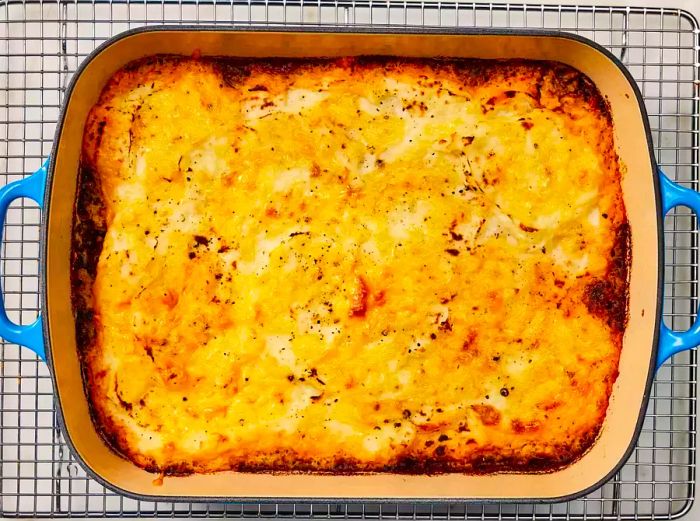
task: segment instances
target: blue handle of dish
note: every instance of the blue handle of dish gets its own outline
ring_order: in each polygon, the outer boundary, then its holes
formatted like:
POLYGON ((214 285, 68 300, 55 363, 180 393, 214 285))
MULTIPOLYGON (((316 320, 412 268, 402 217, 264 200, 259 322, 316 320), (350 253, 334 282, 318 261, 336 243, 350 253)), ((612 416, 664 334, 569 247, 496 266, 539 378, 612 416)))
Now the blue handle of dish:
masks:
MULTIPOLYGON (((657 368, 673 355, 681 351, 694 348, 700 345, 700 321, 696 318, 688 331, 677 332, 670 329, 661 321, 658 351, 657 356, 657 368)), ((700 218, 700 193, 677 184, 670 180, 664 173, 659 170, 659 175, 664 216, 673 208, 680 205, 688 207, 700 218)))
MULTIPOLYGON (((47 172, 48 160, 32 175, 21 180, 10 183, 0 188, 0 237, 4 227, 6 214, 9 206, 15 199, 25 197, 32 199, 41 207, 43 206, 47 172)), ((0 337, 6 340, 29 348, 43 360, 45 355, 41 316, 29 325, 18 325, 10 320, 5 309, 4 298, 0 287, 0 337)))

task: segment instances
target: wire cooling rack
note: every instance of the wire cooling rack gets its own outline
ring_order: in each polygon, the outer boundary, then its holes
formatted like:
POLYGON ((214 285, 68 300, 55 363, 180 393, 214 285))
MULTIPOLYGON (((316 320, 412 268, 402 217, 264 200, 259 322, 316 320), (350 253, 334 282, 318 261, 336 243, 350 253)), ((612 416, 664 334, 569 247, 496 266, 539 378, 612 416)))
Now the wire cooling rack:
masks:
MULTIPOLYGON (((161 23, 387 25, 408 25, 551 28, 578 33, 600 42, 623 60, 641 87, 650 117, 657 160, 669 176, 697 190, 700 128, 699 87, 700 31, 696 20, 688 13, 675 9, 609 8, 402 1, 393 3, 363 0, 308 1, 292 0, 161 0, 153 3, 142 0, 60 0, 24 1, 0 0, 0 179, 4 184, 38 168, 49 152, 59 109, 68 81, 81 60, 106 38, 132 27, 161 23)), ((67 450, 56 424, 50 381, 46 366, 27 351, 10 344, 0 344, 0 512, 7 517, 113 516, 222 517, 406 518, 513 519, 668 519, 682 516, 690 508, 694 495, 696 435, 696 353, 680 353, 658 372, 640 440, 628 463, 609 483, 581 500, 554 505, 423 504, 213 505, 138 502, 113 494, 85 476, 67 450)), ((38 259, 39 211, 33 203, 23 200, 10 208, 0 257, 6 301, 11 318, 24 324, 34 320, 38 310, 38 259)), ((666 218, 666 260, 665 319, 673 329, 687 329, 698 303, 698 234, 696 217, 680 208, 666 218)))

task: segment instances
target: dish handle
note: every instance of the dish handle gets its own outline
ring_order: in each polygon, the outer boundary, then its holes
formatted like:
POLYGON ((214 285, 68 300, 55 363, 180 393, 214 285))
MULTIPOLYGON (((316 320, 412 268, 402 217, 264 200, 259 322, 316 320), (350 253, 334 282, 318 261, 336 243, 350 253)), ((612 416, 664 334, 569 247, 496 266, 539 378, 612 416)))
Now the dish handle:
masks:
MULTIPOLYGON (((657 369, 671 356, 681 351, 694 348, 700 345, 700 321, 697 316, 689 329, 681 332, 671 330, 661 321, 656 365, 657 369)), ((700 219, 700 194, 694 190, 686 188, 670 180, 660 169, 658 172, 660 180, 662 205, 664 216, 675 206, 688 206, 700 219)))
MULTIPOLYGON (((24 197, 32 199, 42 208, 43 207, 48 163, 48 158, 41 167, 33 174, 21 180, 10 183, 0 188, 0 236, 1 238, 9 205, 16 199, 24 197)), ((0 286, 0 337, 6 340, 29 348, 43 360, 45 355, 41 315, 30 325, 19 325, 10 320, 6 312, 3 292, 0 286)))

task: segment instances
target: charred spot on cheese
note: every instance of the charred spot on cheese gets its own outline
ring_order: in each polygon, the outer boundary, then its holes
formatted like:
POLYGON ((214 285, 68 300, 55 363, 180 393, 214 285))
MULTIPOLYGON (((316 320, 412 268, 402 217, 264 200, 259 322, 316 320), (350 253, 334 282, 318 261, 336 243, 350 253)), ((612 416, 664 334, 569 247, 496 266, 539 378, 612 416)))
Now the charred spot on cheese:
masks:
MULTIPOLYGON (((235 88, 239 88, 248 75, 248 70, 245 68, 240 66, 234 60, 214 60, 213 63, 220 76, 221 80, 226 87, 235 88)), ((262 85, 255 85, 250 88, 251 92, 267 90, 267 88, 262 85)))
POLYGON ((159 475, 236 471, 441 473, 550 470, 570 463, 591 447, 602 424, 615 378, 626 321, 630 240, 608 107, 591 82, 579 72, 556 62, 351 57, 338 59, 242 59, 160 56, 131 63, 112 77, 86 120, 73 222, 71 280, 77 341, 91 416, 108 444, 124 457, 159 475))
POLYGON ((540 420, 533 420, 525 421, 517 419, 511 420, 511 427, 514 432, 518 433, 531 432, 535 432, 539 430, 541 426, 540 420))
POLYGON ((590 312, 606 321, 614 331, 620 334, 624 332, 628 318, 628 268, 630 261, 630 226, 624 221, 618 226, 615 236, 615 241, 611 247, 607 269, 604 277, 595 279, 587 285, 585 293, 585 302, 590 312))
POLYGON ((209 240, 205 237, 201 235, 194 235, 195 246, 206 246, 209 244, 209 240))
POLYGON ((522 223, 519 223, 519 225, 520 229, 526 232, 528 232, 530 233, 538 231, 538 229, 534 227, 528 226, 522 223))
POLYGON ((501 420, 501 415, 499 411, 493 406, 485 404, 476 404, 471 406, 471 409, 475 411, 475 412, 483 425, 490 426, 498 424, 501 420))

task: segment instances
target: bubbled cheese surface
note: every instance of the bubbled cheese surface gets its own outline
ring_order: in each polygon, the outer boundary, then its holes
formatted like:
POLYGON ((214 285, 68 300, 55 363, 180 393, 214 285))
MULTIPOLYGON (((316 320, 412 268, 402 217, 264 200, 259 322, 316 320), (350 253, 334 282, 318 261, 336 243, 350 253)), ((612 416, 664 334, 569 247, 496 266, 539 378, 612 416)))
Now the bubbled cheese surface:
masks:
POLYGON ((143 467, 162 472, 203 472, 231 469, 269 470, 438 472, 447 471, 529 470, 568 463, 592 443, 602 423, 617 369, 624 322, 598 301, 594 288, 614 288, 626 308, 626 284, 613 281, 615 245, 626 223, 609 114, 597 91, 576 71, 555 63, 404 60, 369 58, 291 62, 253 62, 161 57, 131 65, 114 76, 88 118, 83 149, 83 178, 91 177, 99 202, 82 221, 104 237, 93 267, 75 271, 92 317, 82 338, 88 391, 99 427, 118 450, 143 467))

